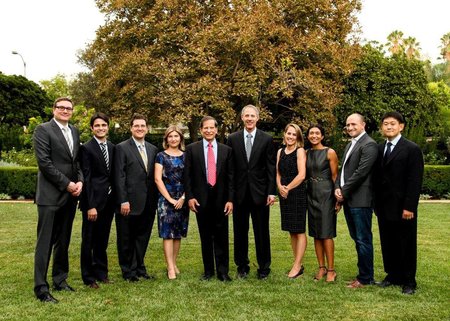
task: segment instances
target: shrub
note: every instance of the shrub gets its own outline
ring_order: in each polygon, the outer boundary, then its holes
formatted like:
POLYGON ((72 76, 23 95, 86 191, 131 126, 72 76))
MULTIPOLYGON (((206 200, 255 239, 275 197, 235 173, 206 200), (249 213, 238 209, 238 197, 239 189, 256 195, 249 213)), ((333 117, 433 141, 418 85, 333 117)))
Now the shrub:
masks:
POLYGON ((0 194, 6 194, 10 196, 14 199, 16 199, 22 196, 22 197, 30 199, 34 198, 36 188, 37 174, 37 167, 0 167, 0 194))
POLYGON ((426 165, 425 168, 422 189, 422 193, 431 195, 434 198, 441 198, 448 194, 450 190, 450 166, 446 165, 426 165))
POLYGON ((35 155, 33 149, 27 149, 17 150, 14 148, 10 150, 2 152, 1 157, 2 161, 12 164, 16 164, 22 166, 32 167, 36 167, 37 163, 35 155))

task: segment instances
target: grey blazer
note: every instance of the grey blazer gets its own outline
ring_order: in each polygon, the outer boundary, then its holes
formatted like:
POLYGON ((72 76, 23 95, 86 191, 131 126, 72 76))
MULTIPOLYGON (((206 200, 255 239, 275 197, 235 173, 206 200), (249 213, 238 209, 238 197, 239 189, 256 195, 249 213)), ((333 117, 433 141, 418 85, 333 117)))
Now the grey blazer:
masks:
POLYGON ((33 140, 35 152, 39 169, 38 174, 36 196, 36 202, 38 205, 57 206, 61 206, 67 202, 71 195, 66 189, 71 181, 76 182, 83 181, 83 177, 78 160, 78 155, 80 144, 79 133, 77 129, 69 124, 73 138, 73 157, 71 154, 68 145, 60 128, 53 119, 51 121, 38 125, 34 131, 33 140))
POLYGON ((142 158, 136 145, 133 139, 129 139, 117 145, 115 150, 113 167, 114 183, 119 211, 121 203, 130 202, 130 215, 138 215, 142 214, 147 205, 156 209, 157 193, 156 186, 154 182, 154 164, 156 155, 158 150, 155 146, 147 142, 145 144, 148 161, 147 166, 148 170, 146 173, 142 158))
MULTIPOLYGON (((344 186, 341 186, 341 175, 342 167, 339 173, 335 186, 337 188, 341 188, 344 200, 349 207, 373 207, 372 174, 373 168, 377 158, 378 150, 376 143, 366 132, 356 143, 345 164, 344 171, 344 178, 345 182, 344 186)), ((346 146, 342 160, 345 160, 346 155, 351 145, 351 142, 346 146)))

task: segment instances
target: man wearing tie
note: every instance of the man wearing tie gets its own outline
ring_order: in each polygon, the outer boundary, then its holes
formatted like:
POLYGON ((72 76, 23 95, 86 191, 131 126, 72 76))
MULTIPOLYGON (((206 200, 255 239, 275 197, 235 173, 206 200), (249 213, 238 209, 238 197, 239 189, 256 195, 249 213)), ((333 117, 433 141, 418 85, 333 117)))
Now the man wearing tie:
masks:
POLYGON ((107 250, 112 220, 114 215, 114 194, 112 191, 112 180, 111 167, 114 154, 114 146, 111 142, 107 141, 107 136, 109 129, 109 117, 103 113, 97 112, 90 118, 90 124, 93 134, 93 138, 85 144, 80 147, 80 161, 85 183, 80 202, 80 208, 83 215, 81 253, 80 261, 81 265, 81 271, 83 282, 90 287, 95 289, 99 287, 97 281, 104 283, 109 283, 108 274, 108 267, 107 250))
POLYGON ((145 136, 148 131, 145 115, 134 114, 130 124, 131 138, 117 145, 115 151, 113 172, 116 200, 118 207, 116 217, 117 238, 119 262, 124 279, 133 282, 139 281, 139 277, 146 279, 153 278, 148 274, 144 263, 144 259, 148 245, 155 216, 157 199, 157 192, 154 180, 154 161, 158 150, 155 146, 145 141, 145 136))
POLYGON ((275 168, 276 156, 271 136, 255 127, 259 119, 259 109, 252 105, 247 105, 242 109, 241 116, 245 129, 229 135, 227 143, 233 150, 233 161, 235 172, 235 205, 233 218, 234 236, 234 259, 237 266, 237 274, 239 278, 246 278, 250 270, 248 252, 249 219, 251 215, 255 240, 256 254, 259 267, 257 273, 259 279, 266 279, 270 273, 271 257, 269 225, 269 206, 274 203, 276 190, 276 173, 275 168))
POLYGON ((68 97, 62 97, 55 100, 53 107, 53 119, 36 127, 33 137, 34 148, 39 169, 36 193, 36 201, 38 212, 37 239, 35 253, 34 276, 34 291, 37 298, 43 302, 55 303, 59 302, 50 294, 47 273, 50 259, 53 250, 53 259, 52 276, 54 289, 58 291, 75 291, 66 281, 68 276, 69 268, 68 252, 73 222, 76 210, 77 201, 83 186, 83 178, 78 159, 78 154, 80 142, 78 130, 68 123, 73 113, 73 103, 68 97))
POLYGON ((201 246, 204 269, 202 280, 210 280, 214 275, 216 270, 218 280, 227 282, 231 280, 228 274, 229 270, 229 246, 228 217, 233 209, 233 169, 231 148, 216 141, 218 123, 213 117, 205 116, 200 122, 200 130, 203 140, 191 144, 186 147, 184 175, 185 192, 189 207, 196 215, 201 242, 201 246))
POLYGON ((338 202, 344 203, 344 212, 350 235, 355 242, 357 254, 357 263, 359 270, 357 277, 346 287, 351 288, 360 288, 365 285, 374 283, 373 251, 372 236, 372 172, 377 156, 377 144, 365 131, 365 123, 362 115, 356 113, 349 116, 346 121, 346 128, 347 132, 352 139, 345 149, 342 166, 336 182, 335 196, 338 202))
POLYGON ((378 152, 378 158, 375 169, 375 212, 378 218, 380 237, 384 268, 387 275, 383 281, 378 284, 382 287, 387 287, 393 285, 400 285, 404 294, 414 294, 416 287, 417 247, 417 211, 423 175, 424 164, 421 150, 416 144, 401 136, 405 122, 403 116, 397 112, 388 112, 382 117, 381 130, 386 141, 379 145, 378 152))

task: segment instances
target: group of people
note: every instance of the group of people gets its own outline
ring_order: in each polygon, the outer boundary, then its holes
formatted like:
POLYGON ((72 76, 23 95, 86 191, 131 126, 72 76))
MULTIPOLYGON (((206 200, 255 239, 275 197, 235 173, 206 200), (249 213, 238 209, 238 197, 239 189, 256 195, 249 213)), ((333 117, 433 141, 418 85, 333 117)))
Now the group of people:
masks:
POLYGON ((313 237, 319 267, 314 279, 334 282, 337 276, 334 266, 334 242, 337 212, 343 206, 350 234, 356 245, 359 273, 349 287, 356 288, 373 283, 373 255, 371 219, 373 205, 378 218, 384 265, 387 275, 379 286, 402 285, 404 293, 413 294, 415 289, 417 218, 417 207, 423 170, 423 162, 420 148, 400 135, 404 125, 403 117, 394 111, 383 116, 381 129, 387 140, 379 146, 364 132, 364 117, 356 113, 348 117, 346 127, 352 139, 345 151, 341 171, 338 171, 338 158, 334 150, 323 145, 325 131, 321 125, 312 125, 305 134, 312 147, 305 152, 301 130, 295 123, 287 125, 284 134, 284 147, 276 153, 271 136, 256 127, 259 117, 258 107, 246 105, 240 113, 244 129, 229 135, 226 145, 217 141, 218 123, 212 116, 205 116, 200 122, 201 140, 185 146, 183 133, 179 127, 172 125, 165 130, 162 152, 144 139, 149 129, 144 115, 134 114, 130 122, 131 137, 117 145, 108 142, 109 117, 98 111, 89 119, 93 138, 80 146, 79 131, 68 123, 73 113, 73 103, 68 97, 57 98, 53 106, 53 119, 36 127, 33 139, 39 169, 36 196, 38 212, 37 240, 35 253, 34 290, 37 299, 44 302, 57 303, 50 290, 46 275, 53 252, 52 275, 53 289, 57 291, 75 291, 67 282, 69 267, 68 251, 73 222, 78 202, 82 215, 81 273, 84 284, 95 289, 102 283, 109 283, 107 250, 112 220, 116 221, 118 258, 123 278, 130 282, 154 278, 147 271, 144 260, 156 215, 159 236, 162 240, 168 280, 176 279, 180 272, 177 263, 182 238, 187 236, 190 210, 195 213, 200 236, 203 267, 202 281, 215 277, 222 282, 232 281, 229 275, 229 215, 233 217, 234 255, 238 278, 247 278, 250 272, 249 247, 249 220, 252 219, 259 279, 266 279, 271 271, 269 212, 278 190, 280 202, 282 229, 290 232, 294 262, 287 276, 293 280, 304 273, 302 261, 306 246, 306 212, 308 216, 309 235, 313 237))

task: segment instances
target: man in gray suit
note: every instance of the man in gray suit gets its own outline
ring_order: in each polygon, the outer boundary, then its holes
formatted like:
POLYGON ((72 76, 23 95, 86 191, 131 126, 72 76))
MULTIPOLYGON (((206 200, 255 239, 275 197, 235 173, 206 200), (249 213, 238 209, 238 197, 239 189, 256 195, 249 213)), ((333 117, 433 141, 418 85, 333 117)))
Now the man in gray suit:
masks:
POLYGON ((157 192, 154 180, 154 162, 157 151, 155 146, 145 141, 145 136, 148 131, 146 119, 142 114, 134 114, 130 124, 132 137, 116 146, 114 158, 114 182, 118 207, 116 217, 117 239, 119 262, 124 280, 132 282, 138 282, 140 277, 146 279, 153 278, 147 274, 144 259, 148 245, 155 216, 157 197, 157 192))
POLYGON ((378 151, 376 142, 365 133, 365 121, 362 115, 356 113, 349 116, 346 121, 346 128, 347 132, 352 139, 345 149, 341 170, 336 181, 335 195, 338 201, 344 205, 344 212, 350 235, 355 242, 358 259, 358 264, 359 272, 356 278, 346 287, 353 288, 360 288, 365 285, 374 283, 373 255, 372 232, 372 183, 371 176, 372 170, 377 158, 378 151))
POLYGON ((80 144, 79 133, 77 129, 68 123, 73 113, 73 102, 68 98, 62 97, 55 100, 53 107, 53 119, 36 127, 33 138, 35 153, 39 169, 36 194, 36 202, 38 210, 37 243, 36 241, 34 272, 34 291, 37 298, 43 302, 55 303, 59 302, 50 294, 47 273, 50 259, 53 249, 53 265, 52 270, 53 286, 56 291, 75 291, 66 281, 69 272, 68 251, 71 236, 72 226, 76 210, 77 199, 82 190, 83 178, 78 159, 78 153, 80 144))

